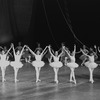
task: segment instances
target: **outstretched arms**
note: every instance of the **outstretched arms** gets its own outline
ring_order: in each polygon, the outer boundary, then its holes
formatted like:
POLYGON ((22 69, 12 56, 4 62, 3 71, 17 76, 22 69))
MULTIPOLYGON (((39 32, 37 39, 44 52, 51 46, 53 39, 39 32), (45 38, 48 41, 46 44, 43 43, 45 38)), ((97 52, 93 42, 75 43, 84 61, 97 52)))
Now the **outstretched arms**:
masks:
POLYGON ((43 51, 42 51, 41 55, 42 55, 47 52, 44 51, 46 50, 48 46, 47 45, 43 51))
POLYGON ((10 47, 6 53, 6 55, 7 55, 13 46, 12 42, 10 47))
POLYGON ((36 55, 27 45, 26 46, 33 55, 36 55))
POLYGON ((85 53, 84 52, 81 48, 80 50, 84 55, 89 57, 90 56, 85 53))
POLYGON ((65 45, 63 48, 63 50, 65 50, 66 51, 69 57, 70 57, 70 53, 65 49, 65 45))
POLYGON ((52 56, 54 57, 53 53, 52 55, 50 44, 48 47, 48 48, 51 55, 52 56))

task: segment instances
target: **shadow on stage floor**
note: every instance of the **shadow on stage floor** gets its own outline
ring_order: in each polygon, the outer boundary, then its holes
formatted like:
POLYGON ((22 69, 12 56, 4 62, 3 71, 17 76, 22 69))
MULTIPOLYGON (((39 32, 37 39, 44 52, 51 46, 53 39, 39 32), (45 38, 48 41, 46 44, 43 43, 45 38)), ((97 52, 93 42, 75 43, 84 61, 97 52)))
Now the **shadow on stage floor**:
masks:
POLYGON ((18 83, 14 83, 14 75, 13 68, 10 66, 7 67, 6 74, 5 79, 6 77, 6 82, 4 83, 2 83, 1 78, 1 70, 0 73, 0 100, 100 100, 100 94, 99 96, 100 90, 100 70, 99 65, 94 71, 94 80, 95 82, 93 84, 89 82, 89 73, 88 69, 84 66, 81 66, 75 70, 76 79, 77 83, 76 85, 72 83, 69 82, 69 76, 70 70, 68 67, 64 66, 61 68, 60 69, 58 75, 59 80, 59 84, 57 84, 53 81, 54 79, 54 73, 52 68, 47 64, 41 69, 40 77, 41 81, 42 82, 36 83, 35 82, 35 71, 34 67, 29 64, 25 63, 27 64, 24 64, 23 68, 19 70, 18 75, 19 82, 18 83))

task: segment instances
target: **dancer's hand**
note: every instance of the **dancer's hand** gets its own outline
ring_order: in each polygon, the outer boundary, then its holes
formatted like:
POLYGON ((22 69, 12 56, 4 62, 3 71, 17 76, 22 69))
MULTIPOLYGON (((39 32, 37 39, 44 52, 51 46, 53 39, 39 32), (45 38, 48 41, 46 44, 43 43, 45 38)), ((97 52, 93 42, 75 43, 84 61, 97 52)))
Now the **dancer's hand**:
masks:
POLYGON ((94 45, 94 48, 96 48, 96 45, 94 45))
POLYGON ((15 44, 11 43, 11 47, 15 46, 13 45, 15 44))

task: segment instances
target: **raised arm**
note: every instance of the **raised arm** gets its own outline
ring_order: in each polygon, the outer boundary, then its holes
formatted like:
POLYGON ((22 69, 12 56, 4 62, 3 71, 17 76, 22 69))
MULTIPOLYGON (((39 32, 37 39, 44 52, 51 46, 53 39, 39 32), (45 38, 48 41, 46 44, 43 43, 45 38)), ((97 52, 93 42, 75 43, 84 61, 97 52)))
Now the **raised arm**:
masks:
POLYGON ((21 56, 23 52, 25 47, 27 46, 25 45, 24 45, 20 53, 21 56))
POLYGON ((52 54, 51 49, 49 44, 48 49, 49 47, 49 51, 51 55, 51 56, 56 57, 52 54))
POLYGON ((58 57, 62 57, 61 56, 63 53, 63 49, 62 51, 58 56, 58 57))
POLYGON ((62 48, 67 52, 67 53, 69 57, 71 57, 69 52, 65 49, 65 47, 62 48))
POLYGON ((0 49, 3 49, 2 45, 1 47, 0 45, 0 49))
POLYGON ((90 56, 85 53, 84 52, 82 49, 80 49, 83 54, 89 57, 90 56))
POLYGON ((26 46, 32 54, 36 56, 36 55, 26 44, 26 46))
POLYGON ((75 57, 76 49, 76 45, 74 45, 74 50, 73 53, 75 57))
POLYGON ((47 45, 43 51, 42 51, 41 55, 43 55, 43 54, 47 48, 48 47, 47 45))
POLYGON ((12 50, 13 48, 14 57, 16 55, 14 47, 14 44, 12 44, 12 50))
POLYGON ((7 55, 13 46, 13 45, 12 43, 10 47, 6 53, 6 55, 7 55))

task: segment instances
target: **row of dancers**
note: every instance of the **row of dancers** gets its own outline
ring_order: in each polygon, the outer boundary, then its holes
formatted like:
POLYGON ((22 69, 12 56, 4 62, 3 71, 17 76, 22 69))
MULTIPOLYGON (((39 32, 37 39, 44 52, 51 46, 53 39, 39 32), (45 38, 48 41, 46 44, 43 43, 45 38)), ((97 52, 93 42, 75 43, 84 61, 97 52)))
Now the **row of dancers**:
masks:
MULTIPOLYGON (((28 55, 24 57, 26 62, 33 64, 31 65, 35 67, 36 75, 36 82, 37 82, 41 81, 39 77, 40 77, 40 73, 41 69, 45 64, 45 63, 42 59, 47 53, 48 52, 49 52, 49 56, 47 56, 49 63, 49 65, 53 68, 54 72, 54 80, 57 84, 59 82, 58 79, 58 72, 61 67, 65 66, 69 67, 71 71, 70 74, 70 82, 74 82, 76 85, 76 80, 74 70, 80 66, 78 65, 80 64, 76 63, 76 59, 75 55, 78 53, 82 53, 81 57, 79 58, 83 61, 81 65, 85 65, 89 70, 90 76, 89 80, 92 84, 94 82, 93 77, 93 73, 94 69, 99 65, 94 60, 98 58, 97 53, 97 51, 96 46, 94 46, 96 51, 94 51, 91 47, 88 51, 84 45, 82 49, 81 47, 79 52, 76 52, 76 45, 74 45, 74 50, 71 52, 66 46, 62 44, 62 46, 59 50, 54 52, 54 51, 51 46, 51 45, 46 46, 44 49, 44 51, 40 46, 40 44, 38 44, 38 47, 37 47, 34 52, 28 45, 21 46, 20 42, 19 45, 19 46, 15 48, 13 43, 11 43, 11 45, 9 49, 8 50, 3 48, 4 47, 0 47, 2 49, 0 53, 0 66, 2 73, 2 82, 4 82, 6 81, 5 76, 5 72, 8 65, 12 66, 14 70, 14 78, 15 84, 18 81, 17 76, 19 69, 23 67, 23 64, 21 59, 23 55, 28 55), (9 58, 14 56, 14 61, 10 60, 9 58), (32 55, 35 59, 36 60, 31 61, 31 59, 32 55), (60 53, 59 55, 59 51, 61 51, 60 53), (11 51, 12 48, 12 53, 11 51)), ((100 52, 100 49, 97 50, 100 52)))

